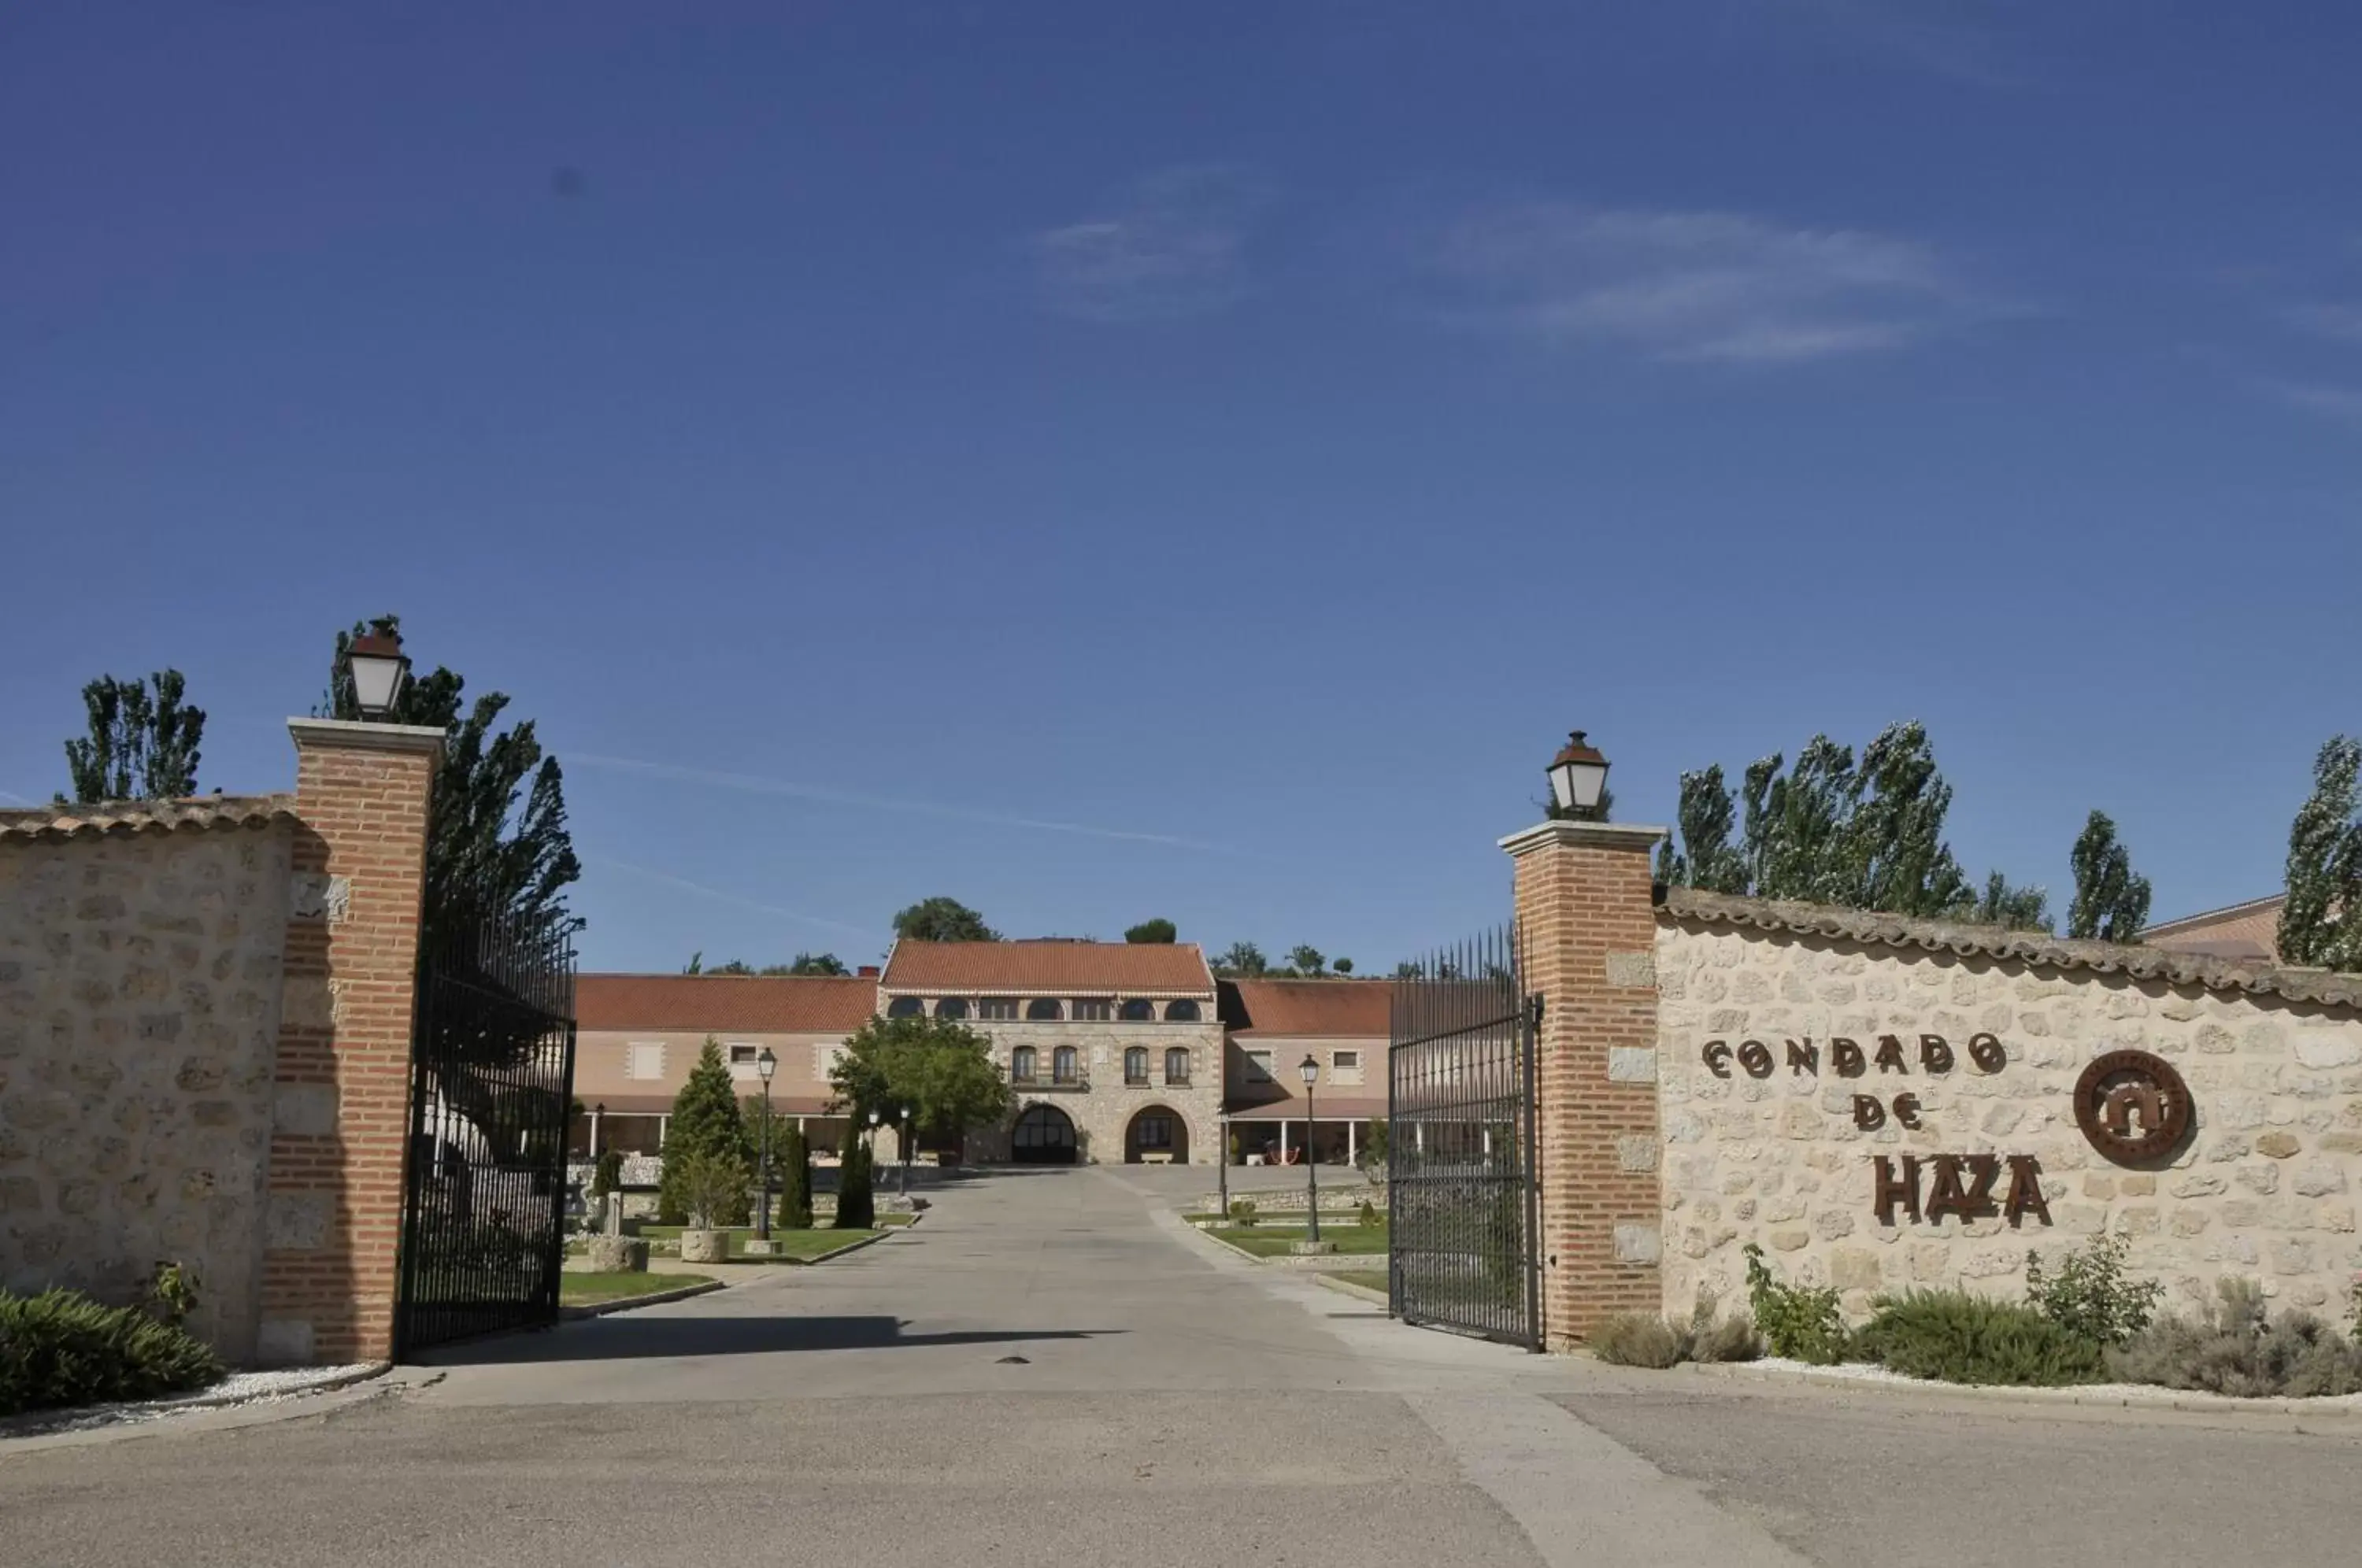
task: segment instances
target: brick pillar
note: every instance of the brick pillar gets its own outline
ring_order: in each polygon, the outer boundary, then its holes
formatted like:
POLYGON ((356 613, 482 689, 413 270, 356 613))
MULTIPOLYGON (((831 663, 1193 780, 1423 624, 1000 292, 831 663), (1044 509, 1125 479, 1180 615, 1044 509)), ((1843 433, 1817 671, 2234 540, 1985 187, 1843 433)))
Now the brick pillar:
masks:
POLYGON ((1523 937, 1529 989, 1545 999, 1537 1072, 1544 1331, 1549 1349, 1567 1349, 1611 1312, 1661 1310, 1659 1163, 1661 1145, 1656 1078, 1657 1010, 1651 854, 1664 829, 1552 820, 1500 841, 1514 861, 1516 916, 1523 937))
POLYGON ((289 723, 298 754, 293 910, 289 927, 269 1173, 259 1356, 266 1362, 334 1364, 391 1357, 403 1163, 409 1112, 411 1032, 431 791, 444 741, 441 729, 295 718, 289 723))

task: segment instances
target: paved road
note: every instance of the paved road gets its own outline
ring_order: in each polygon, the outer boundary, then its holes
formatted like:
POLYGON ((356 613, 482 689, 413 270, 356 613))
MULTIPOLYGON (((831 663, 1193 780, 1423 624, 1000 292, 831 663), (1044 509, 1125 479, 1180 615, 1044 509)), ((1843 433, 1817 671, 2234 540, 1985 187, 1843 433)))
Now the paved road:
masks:
POLYGON ((213 1430, 200 1421, 108 1443, 0 1454, 0 1564, 674 1564, 727 1561, 987 1565, 1084 1562, 1619 1564, 2069 1561, 2092 1564, 2193 1560, 2351 1562, 2353 1443, 2206 1428, 2140 1440, 2075 1485, 2078 1467, 2118 1435, 2107 1425, 1916 1410, 1794 1391, 1749 1392, 1536 1357, 1401 1326, 1318 1284, 1217 1253, 1170 1217, 1178 1174, 1096 1170, 1002 1174, 945 1191, 927 1222, 836 1264, 779 1273, 689 1302, 455 1350, 403 1390, 298 1419, 213 1430), (2162 1553, 2147 1521, 2186 1497, 2205 1506, 2162 1553))

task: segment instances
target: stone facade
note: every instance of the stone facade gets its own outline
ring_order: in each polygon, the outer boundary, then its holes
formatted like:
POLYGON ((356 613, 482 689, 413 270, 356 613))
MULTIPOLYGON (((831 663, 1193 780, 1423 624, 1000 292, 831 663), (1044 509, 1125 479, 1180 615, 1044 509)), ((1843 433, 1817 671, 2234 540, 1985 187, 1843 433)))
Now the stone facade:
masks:
MULTIPOLYGON (((992 1039, 994 1059, 1007 1071, 1013 1050, 1029 1045, 1036 1051, 1037 1081, 1012 1086, 1019 1115, 1035 1104, 1049 1104, 1066 1113, 1085 1139, 1084 1158, 1099 1163, 1125 1163, 1127 1133, 1135 1116, 1153 1108, 1170 1111, 1186 1130, 1187 1147, 1173 1150, 1175 1162, 1211 1163, 1220 1143, 1225 1039, 1209 995, 1204 1004, 1207 1019, 1199 1022, 1137 1022, 987 1021, 972 1024, 992 1039), (1072 1088, 1050 1082, 1054 1051, 1064 1045, 1077 1050, 1081 1081, 1072 1088), (1187 1085, 1165 1082, 1165 1052, 1176 1046, 1190 1052, 1190 1076, 1187 1085), (1123 1054, 1135 1045, 1148 1050, 1147 1084, 1126 1084, 1123 1054)), ((990 1162, 1010 1158, 1010 1124, 969 1138, 968 1157, 990 1162)))
POLYGON ((261 1220, 269 1158, 294 819, 280 801, 217 805, 214 821, 70 834, 0 834, 0 1288, 26 1292, 60 1285, 118 1304, 138 1299, 158 1261, 178 1261, 199 1277, 201 1302, 191 1326, 235 1360, 255 1349, 262 1257, 261 1220))
MULTIPOLYGON (((2028 1249, 2052 1258, 2106 1232, 2127 1238, 2131 1269, 2167 1282, 2169 1305, 2201 1306, 2226 1274, 2254 1278, 2278 1301, 2341 1316, 2362 1264, 2356 1208, 2362 1184, 2362 1008, 2334 999, 2297 999, 2235 974, 2201 984, 2161 976, 1665 916, 1660 918, 1655 966, 1661 995, 1657 1071, 1662 1108, 1663 1309, 1686 1315, 1701 1290, 1731 1303, 1743 1298, 1742 1245, 1759 1242, 1783 1278, 1839 1287, 1848 1311, 1860 1315, 1878 1292, 1944 1285, 2017 1296, 2028 1249), (2179 1070, 2195 1110, 2195 1133, 2159 1168, 2125 1168, 2098 1154, 2077 1122, 2071 1100, 2080 1072, 2100 1054, 2128 1049, 2153 1054, 2179 1070), (1898 1198, 1882 1223, 1877 1200, 1878 1155, 1899 1176, 1906 1154, 1926 1165, 1939 1154, 2031 1161, 2047 1216, 1916 1219, 1898 1198), (1839 1036, 1860 1042, 1868 1059, 1853 1077, 1838 1072, 1829 1043, 1839 1036), (1982 1035, 1986 1063, 1971 1060, 1969 1043, 1982 1035), (1898 1043, 1882 1066, 1876 1059, 1886 1036, 1898 1043)), ((2005 1163, 1990 1196, 2000 1204, 2018 1169, 2005 1163)))

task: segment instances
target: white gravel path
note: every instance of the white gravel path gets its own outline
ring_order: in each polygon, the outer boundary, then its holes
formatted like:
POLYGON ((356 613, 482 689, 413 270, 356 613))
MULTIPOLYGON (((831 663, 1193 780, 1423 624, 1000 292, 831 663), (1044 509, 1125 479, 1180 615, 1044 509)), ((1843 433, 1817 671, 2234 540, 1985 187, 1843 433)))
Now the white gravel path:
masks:
POLYGON ((2362 1395, 2296 1398, 2279 1397, 2246 1398, 2142 1384, 2096 1384, 2046 1386, 1960 1384, 1910 1377, 1871 1364, 1816 1364, 1781 1357, 1764 1357, 1751 1363, 1722 1364, 1735 1373, 1748 1367, 1812 1382, 1860 1382, 1934 1394, 1968 1392, 1996 1394, 2075 1404, 2114 1404, 2231 1410, 2295 1410, 2362 1416, 2362 1395))
POLYGON ((363 1363, 339 1365, 235 1373, 205 1388, 167 1399, 108 1404, 63 1410, 36 1411, 0 1425, 0 1436, 82 1430, 103 1426, 149 1421, 192 1411, 278 1402, 343 1386, 388 1371, 388 1363, 363 1363))

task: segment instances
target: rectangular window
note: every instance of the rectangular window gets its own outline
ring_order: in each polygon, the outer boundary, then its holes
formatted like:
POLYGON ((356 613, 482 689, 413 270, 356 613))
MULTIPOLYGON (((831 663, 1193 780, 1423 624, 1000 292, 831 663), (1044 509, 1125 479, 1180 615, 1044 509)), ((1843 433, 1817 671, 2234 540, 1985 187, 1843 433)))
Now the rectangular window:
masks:
POLYGON ((625 1076, 634 1080, 659 1081, 664 1077, 665 1046, 660 1043, 635 1043, 628 1045, 625 1076))
POLYGON ((734 1066, 743 1066, 751 1067, 756 1065, 759 1048, 756 1045, 733 1043, 728 1047, 730 1064, 734 1066))
POLYGON ((1269 1050, 1250 1050, 1246 1054, 1248 1081, 1253 1083, 1268 1083, 1274 1081, 1273 1071, 1273 1053, 1269 1050))
POLYGON ((1112 1017, 1112 1003, 1105 999, 1079 999, 1075 1002, 1072 1016, 1076 1021, 1109 1021, 1112 1017))
POLYGON ((1339 1049, 1332 1052, 1332 1073, 1335 1081, 1341 1085, 1361 1085, 1363 1081, 1361 1050, 1356 1049, 1339 1049))
POLYGON ((838 1043, 826 1043, 814 1046, 814 1082, 824 1083, 831 1082, 831 1075, 842 1053, 842 1046, 838 1043))
POLYGON ((984 999, 978 1004, 978 1018, 984 1021, 1015 1021, 1018 1017, 1018 1004, 1016 999, 984 999))
POLYGON ((1138 1121, 1137 1127, 1139 1146, 1144 1150, 1165 1150, 1173 1147, 1173 1127, 1171 1119, 1160 1116, 1144 1116, 1138 1121))

